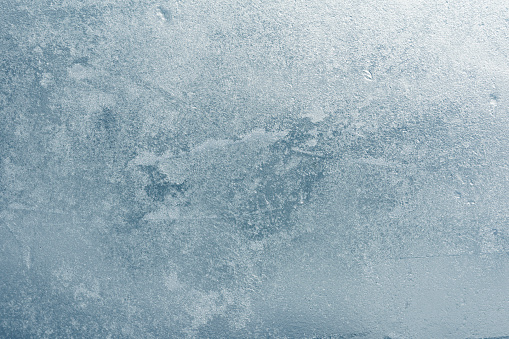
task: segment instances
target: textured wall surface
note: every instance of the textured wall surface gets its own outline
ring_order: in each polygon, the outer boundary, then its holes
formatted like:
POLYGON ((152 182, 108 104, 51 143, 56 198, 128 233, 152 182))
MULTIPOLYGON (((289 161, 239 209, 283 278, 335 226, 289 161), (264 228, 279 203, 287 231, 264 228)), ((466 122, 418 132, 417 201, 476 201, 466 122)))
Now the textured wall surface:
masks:
POLYGON ((0 338, 504 338, 509 335, 509 5, 508 1, 338 0, 169 0, 0 0, 0 338))

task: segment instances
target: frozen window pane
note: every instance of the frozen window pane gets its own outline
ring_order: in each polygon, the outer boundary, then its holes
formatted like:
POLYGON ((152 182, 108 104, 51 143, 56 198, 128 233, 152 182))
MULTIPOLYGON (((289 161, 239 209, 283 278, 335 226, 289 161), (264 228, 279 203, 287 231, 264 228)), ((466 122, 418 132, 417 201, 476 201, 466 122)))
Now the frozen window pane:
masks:
POLYGON ((41 0, 33 2, 8 1, 1 6, 0 26, 0 337, 4 338, 182 338, 506 338, 509 334, 509 75, 508 1, 425 2, 421 0, 345 1, 158 1, 41 0))

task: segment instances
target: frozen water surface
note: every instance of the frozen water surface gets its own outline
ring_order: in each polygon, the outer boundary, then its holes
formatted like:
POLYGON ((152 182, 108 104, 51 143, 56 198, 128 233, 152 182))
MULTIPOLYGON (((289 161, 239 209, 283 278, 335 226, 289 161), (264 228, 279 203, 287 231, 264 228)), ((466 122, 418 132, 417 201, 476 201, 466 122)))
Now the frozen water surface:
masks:
POLYGON ((0 338, 507 338, 509 331, 509 7, 507 1, 304 1, 155 1, 42 0, 2 2, 0 20, 0 338))

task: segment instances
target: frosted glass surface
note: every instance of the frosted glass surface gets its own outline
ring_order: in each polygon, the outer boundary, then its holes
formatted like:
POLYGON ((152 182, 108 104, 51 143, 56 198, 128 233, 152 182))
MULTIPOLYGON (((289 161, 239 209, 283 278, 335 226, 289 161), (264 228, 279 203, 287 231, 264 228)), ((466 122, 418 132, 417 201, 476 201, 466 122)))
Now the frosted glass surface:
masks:
POLYGON ((278 0, 272 1, 202 0, 39 0, 35 1, 5 0, 0 3, 0 338, 509 338, 509 2, 505 0, 478 1, 368 0, 278 0))

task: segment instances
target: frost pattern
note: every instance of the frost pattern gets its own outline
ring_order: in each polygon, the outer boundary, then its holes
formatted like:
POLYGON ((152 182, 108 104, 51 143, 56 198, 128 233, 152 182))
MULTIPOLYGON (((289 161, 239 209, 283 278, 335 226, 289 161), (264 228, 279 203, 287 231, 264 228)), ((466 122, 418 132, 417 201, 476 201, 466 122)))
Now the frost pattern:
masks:
POLYGON ((423 1, 213 1, 39 1, 31 3, 7 2, 0 16, 0 337, 163 338, 167 337, 428 338, 502 337, 509 334, 509 293, 507 288, 509 239, 507 87, 508 3, 492 0, 489 7, 475 1, 427 3, 423 1))

